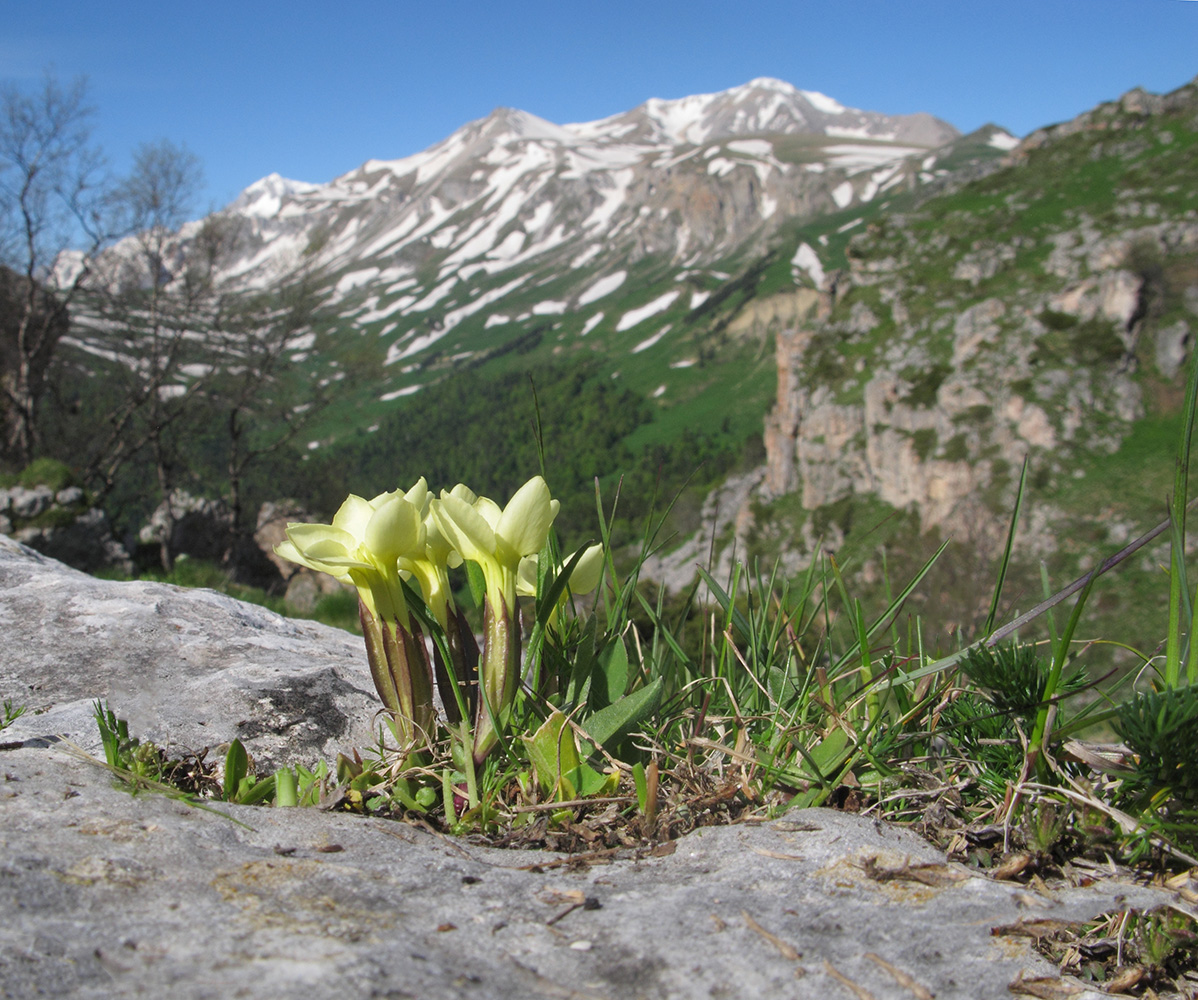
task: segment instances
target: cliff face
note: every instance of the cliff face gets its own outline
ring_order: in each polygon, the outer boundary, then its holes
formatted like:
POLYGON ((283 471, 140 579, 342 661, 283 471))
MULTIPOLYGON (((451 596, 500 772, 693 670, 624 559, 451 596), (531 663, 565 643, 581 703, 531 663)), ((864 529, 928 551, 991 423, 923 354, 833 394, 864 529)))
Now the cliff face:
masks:
MULTIPOLYGON (((1164 412, 1176 391, 1198 321, 1198 199, 1189 180, 1198 144, 1198 98, 1193 84, 1165 97, 1135 93, 1070 123, 1031 135, 996 173, 926 201, 907 214, 879 218, 848 244, 844 268, 826 277, 819 300, 803 319, 777 334, 778 397, 765 429, 767 460, 759 501, 794 495, 807 513, 866 496, 915 517, 920 528, 966 540, 983 555, 1001 546, 1025 455, 1039 487, 1087 477, 1098 457, 1117 452, 1139 419, 1164 412)), ((1023 535, 1025 552, 1056 549, 1050 503, 1040 502, 1041 535, 1023 535)))
MULTIPOLYGON (((856 341, 868 336, 851 306, 834 306, 832 293, 824 292, 819 309, 794 328, 777 335, 778 401, 764 428, 767 460, 764 488, 772 496, 798 491, 805 509, 816 510, 851 495, 872 494, 893 508, 916 510, 922 529, 937 527, 953 535, 974 535, 990 517, 981 496, 996 487, 998 506, 1011 499, 1012 472, 1031 454, 1037 463, 1064 471, 1073 445, 1115 450, 1132 423, 1145 412, 1136 353, 1143 330, 1145 278, 1117 267, 1033 296, 1021 296, 1019 306, 993 296, 964 307, 948 324, 937 324, 944 343, 934 352, 916 328, 893 322, 903 303, 897 298, 889 309, 896 334, 855 360, 851 375, 840 381, 819 381, 828 366, 828 341, 856 341), (1058 333, 1045 322, 1076 332, 1069 353, 1049 359, 1047 343, 1058 333)), ((1151 356, 1163 375, 1174 376, 1189 341, 1190 324, 1184 321, 1153 332, 1151 356)), ((1171 233, 1172 243, 1198 250, 1198 224, 1171 233)), ((851 271, 842 293, 848 301, 862 275, 851 271)), ((1165 236, 1159 229, 1123 237, 1125 242, 1165 236)))

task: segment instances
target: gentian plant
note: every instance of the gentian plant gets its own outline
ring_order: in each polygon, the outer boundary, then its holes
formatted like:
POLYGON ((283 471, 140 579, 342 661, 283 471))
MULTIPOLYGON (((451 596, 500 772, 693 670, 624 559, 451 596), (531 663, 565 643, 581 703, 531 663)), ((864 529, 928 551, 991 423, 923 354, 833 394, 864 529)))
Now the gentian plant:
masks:
MULTIPOLYGON (((434 498, 423 477, 409 491, 384 493, 369 501, 351 494, 329 524, 289 523, 286 540, 275 549, 280 556, 356 587, 367 654, 375 685, 406 755, 417 752, 434 738, 433 675, 449 726, 473 719, 472 758, 481 764, 508 725, 521 678, 521 635, 518 596, 536 596, 543 564, 559 578, 563 567, 541 562, 559 506, 541 475, 522 485, 504 508, 460 484, 434 498), (466 562, 476 565, 483 581, 483 642, 481 651, 466 621, 454 603, 447 572, 466 562), (432 665, 419 618, 410 602, 417 596, 428 627, 434 629, 432 665)), ((594 544, 571 560, 571 592, 584 593, 596 587, 602 568, 603 547, 594 544)))
POLYGON ((358 590, 360 618, 373 680, 405 753, 415 751, 430 739, 433 722, 432 674, 421 630, 409 612, 401 572, 401 560, 409 563, 426 557, 427 530, 421 514, 427 487, 423 479, 407 494, 396 491, 367 500, 351 494, 339 509, 330 525, 289 523, 286 540, 275 549, 284 558, 353 585, 358 590))
POLYGON ((463 558, 479 566, 486 584, 483 613, 483 650, 479 668, 480 690, 475 724, 473 754, 476 764, 483 760, 497 741, 499 731, 505 729, 520 681, 521 636, 517 605, 517 581, 521 560, 539 554, 548 539, 550 528, 559 508, 543 478, 537 475, 518 490, 504 509, 483 496, 470 500, 465 492, 445 492, 431 504, 431 516, 446 541, 463 558))

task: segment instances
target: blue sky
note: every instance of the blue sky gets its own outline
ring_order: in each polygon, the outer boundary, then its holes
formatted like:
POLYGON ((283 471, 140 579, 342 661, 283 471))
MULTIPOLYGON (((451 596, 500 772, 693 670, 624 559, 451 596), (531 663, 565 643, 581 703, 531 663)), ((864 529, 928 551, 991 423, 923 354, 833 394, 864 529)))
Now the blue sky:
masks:
POLYGON ((323 183, 371 158, 397 158, 417 152, 499 105, 514 106, 559 123, 591 120, 626 110, 651 97, 674 98, 723 90, 759 76, 777 77, 850 106, 889 113, 931 112, 966 132, 992 120, 1018 134, 1070 116, 1138 85, 1162 93, 1198 76, 1198 1, 1184 0, 794 0, 788 3, 744 1, 735 11, 727 0, 603 0, 599 2, 361 2, 331 3, 209 0, 201 5, 138 0, 3 0, 0 4, 0 79, 35 88, 48 67, 64 80, 86 74, 96 114, 95 138, 119 171, 139 143, 164 138, 187 145, 203 162, 206 184, 196 212, 224 205, 246 186, 268 173, 323 183))

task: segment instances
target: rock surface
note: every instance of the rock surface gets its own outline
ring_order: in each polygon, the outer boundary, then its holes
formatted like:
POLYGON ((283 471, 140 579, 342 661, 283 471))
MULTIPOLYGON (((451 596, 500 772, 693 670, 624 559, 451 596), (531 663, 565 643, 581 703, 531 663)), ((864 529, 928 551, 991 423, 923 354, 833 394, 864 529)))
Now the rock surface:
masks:
POLYGON ((151 583, 98 581, 0 537, 0 633, 6 653, 0 661, 0 695, 28 709, 3 735, 6 742, 63 734, 90 751, 101 746, 91 712, 94 700, 105 699, 137 736, 192 749, 225 744, 238 736, 262 768, 335 757, 337 752, 373 745, 372 718, 379 705, 359 638, 313 622, 292 620, 214 592, 151 583))
POLYGON ((32 488, 17 486, 0 490, 0 534, 11 536, 20 543, 85 571, 93 572, 109 567, 131 574, 133 565, 129 554, 115 537, 105 514, 100 508, 89 507, 84 490, 74 485, 56 491, 42 483, 32 488))
POLYGON ((569 860, 545 853, 493 850, 389 821, 304 809, 197 807, 157 794, 130 795, 114 786, 107 771, 47 737, 64 732, 82 749, 95 749, 90 700, 105 697, 137 734, 194 746, 241 737, 260 760, 301 761, 370 743, 374 704, 365 662, 353 637, 307 623, 292 622, 207 592, 95 580, 0 540, 0 695, 28 708, 0 737, 0 996, 225 998, 229 997, 622 998, 846 997, 903 998, 999 998, 1016 977, 1051 974, 1024 937, 991 931, 1024 918, 1085 919, 1126 904, 1148 908, 1170 899, 1163 891, 1100 880, 1087 888, 1039 892, 970 875, 909 832, 849 814, 814 809, 756 825, 703 829, 650 853, 569 860), (868 868, 898 869, 925 863, 932 882, 871 879, 868 868))

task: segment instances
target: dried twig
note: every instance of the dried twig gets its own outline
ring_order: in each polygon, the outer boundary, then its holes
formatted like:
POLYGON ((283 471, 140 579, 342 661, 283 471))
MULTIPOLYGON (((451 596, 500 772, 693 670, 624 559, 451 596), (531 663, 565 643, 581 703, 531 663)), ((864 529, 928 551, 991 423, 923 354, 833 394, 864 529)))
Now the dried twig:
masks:
POLYGON ((911 991, 918 1000, 934 1000, 934 994, 916 981, 906 973, 872 952, 866 952, 865 957, 876 963, 892 975, 898 983, 911 991))
POLYGON ((741 914, 747 926, 774 946, 787 960, 796 961, 801 960, 801 954, 789 944, 764 928, 746 911, 741 910, 741 914))
POLYGON ((876 1000, 873 994, 863 987, 854 982, 834 968, 826 959, 823 963, 824 972, 852 991, 860 1000, 876 1000))

